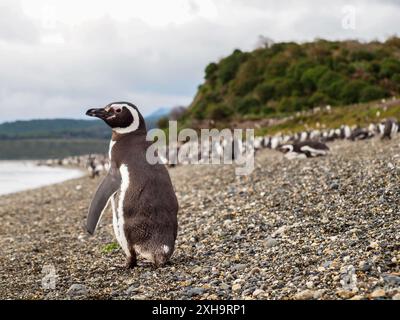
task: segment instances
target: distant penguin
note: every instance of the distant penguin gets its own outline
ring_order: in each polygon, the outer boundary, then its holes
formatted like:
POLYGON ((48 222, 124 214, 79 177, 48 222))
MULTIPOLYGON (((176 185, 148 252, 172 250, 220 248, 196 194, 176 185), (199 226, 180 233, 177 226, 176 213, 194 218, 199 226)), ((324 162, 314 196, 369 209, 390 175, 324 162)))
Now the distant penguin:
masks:
POLYGON ((351 137, 352 131, 351 133, 351 128, 347 125, 342 125, 340 128, 340 138, 343 139, 348 139, 351 137))
POLYGON ((361 128, 357 128, 353 130, 351 135, 349 139, 353 141, 364 140, 372 138, 374 135, 375 134, 371 132, 366 129, 361 128))
POLYGON ((291 144, 281 145, 279 148, 280 151, 284 152, 286 157, 290 159, 297 158, 306 158, 322 156, 326 155, 328 153, 329 149, 327 145, 323 143, 315 141, 306 141, 302 142, 299 142, 291 144))
POLYGON ((100 171, 96 164, 95 159, 96 158, 89 157, 88 161, 87 168, 90 174, 92 179, 96 178, 95 177, 100 175, 100 171))
POLYGON ((399 127, 397 120, 393 118, 389 118, 382 124, 383 126, 383 130, 381 140, 388 139, 390 140, 395 134, 397 134, 399 127))
POLYGON ((112 129, 112 138, 110 144, 110 170, 98 188, 90 206, 87 221, 87 232, 93 234, 104 211, 110 200, 113 211, 113 226, 116 237, 127 257, 127 268, 133 268, 137 263, 137 254, 158 266, 164 265, 169 259, 173 253, 177 234, 177 222, 178 202, 166 167, 162 164, 150 164, 146 158, 146 152, 151 143, 145 140, 147 131, 144 120, 136 106, 127 102, 116 102, 108 105, 104 108, 88 110, 86 114, 104 120, 112 129))

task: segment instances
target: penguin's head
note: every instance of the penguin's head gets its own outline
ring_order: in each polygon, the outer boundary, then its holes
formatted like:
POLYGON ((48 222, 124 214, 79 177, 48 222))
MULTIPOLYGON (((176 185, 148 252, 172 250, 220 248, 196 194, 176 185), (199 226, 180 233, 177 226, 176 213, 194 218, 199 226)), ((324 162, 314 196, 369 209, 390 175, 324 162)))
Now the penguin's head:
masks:
POLYGON ((139 133, 146 133, 146 129, 145 122, 143 117, 139 111, 136 106, 128 102, 116 102, 108 104, 107 107, 95 109, 96 108, 89 109, 86 113, 86 115, 99 118, 106 122, 112 129, 115 132, 119 134, 125 134, 134 132, 139 133))
POLYGON ((288 144, 286 145, 282 145, 278 146, 277 150, 278 149, 281 152, 287 154, 285 153, 293 152, 294 147, 292 146, 294 145, 288 144))

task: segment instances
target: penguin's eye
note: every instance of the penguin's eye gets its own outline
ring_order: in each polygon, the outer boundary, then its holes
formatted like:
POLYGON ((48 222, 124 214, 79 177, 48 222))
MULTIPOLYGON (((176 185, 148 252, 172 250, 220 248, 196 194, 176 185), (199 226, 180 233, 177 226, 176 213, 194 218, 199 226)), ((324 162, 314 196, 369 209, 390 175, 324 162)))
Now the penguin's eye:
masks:
POLYGON ((115 112, 117 113, 119 113, 123 110, 120 109, 116 109, 115 112))

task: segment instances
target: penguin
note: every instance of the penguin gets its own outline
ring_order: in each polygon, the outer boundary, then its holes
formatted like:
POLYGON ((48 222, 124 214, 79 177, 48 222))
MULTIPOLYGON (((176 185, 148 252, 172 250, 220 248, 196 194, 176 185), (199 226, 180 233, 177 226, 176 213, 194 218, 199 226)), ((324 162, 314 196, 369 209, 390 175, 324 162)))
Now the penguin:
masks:
POLYGON ((352 141, 364 140, 369 139, 374 137, 374 133, 371 132, 366 129, 361 128, 357 128, 353 130, 351 135, 349 139, 352 141))
POLYGON ((348 139, 350 138, 352 133, 351 128, 347 125, 341 125, 340 130, 341 134, 340 132, 340 138, 343 139, 348 139))
POLYGON ((398 131, 399 127, 397 120, 393 118, 388 118, 383 124, 382 122, 383 129, 382 131, 382 135, 381 140, 388 139, 390 140, 398 131))
POLYGON ((286 154, 285 157, 290 159, 297 158, 308 158, 327 155, 329 149, 327 145, 321 142, 308 140, 308 141, 294 143, 292 144, 280 145, 279 150, 286 154))
POLYGON ((134 268, 137 264, 137 254, 151 262, 157 267, 165 265, 170 258, 174 251, 178 225, 177 221, 178 203, 168 171, 162 163, 150 164, 146 158, 146 152, 151 143, 146 140, 147 131, 144 119, 136 106, 128 102, 114 102, 101 109, 88 109, 86 115, 102 119, 112 130, 109 153, 110 161, 110 168, 107 175, 97 189, 89 208, 86 229, 92 236, 109 202, 112 207, 114 233, 127 258, 127 268, 134 268))
POLYGON ((96 165, 95 158, 91 156, 89 156, 87 167, 88 170, 92 179, 100 175, 100 168, 96 165))

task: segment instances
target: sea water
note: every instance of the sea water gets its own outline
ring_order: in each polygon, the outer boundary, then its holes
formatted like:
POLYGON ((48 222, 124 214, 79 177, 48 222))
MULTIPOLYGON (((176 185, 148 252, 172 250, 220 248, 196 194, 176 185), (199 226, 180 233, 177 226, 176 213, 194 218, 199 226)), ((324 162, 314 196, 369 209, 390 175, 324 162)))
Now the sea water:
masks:
POLYGON ((85 174, 80 169, 73 169, 57 167, 39 166, 38 167, 34 161, 0 161, 0 195, 2 195, 49 185, 80 177, 85 174))

